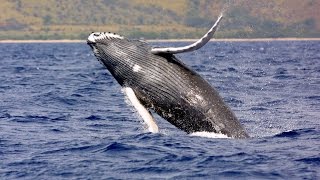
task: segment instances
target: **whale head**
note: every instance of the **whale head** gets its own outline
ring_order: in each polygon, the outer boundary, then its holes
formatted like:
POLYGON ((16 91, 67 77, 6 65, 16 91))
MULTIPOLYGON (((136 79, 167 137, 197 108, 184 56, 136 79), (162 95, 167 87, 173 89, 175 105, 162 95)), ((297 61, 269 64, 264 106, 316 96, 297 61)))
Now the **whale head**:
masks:
POLYGON ((96 57, 110 72, 122 86, 126 79, 132 78, 133 74, 141 70, 144 65, 144 62, 148 61, 148 58, 153 55, 151 52, 151 46, 147 43, 142 41, 129 39, 114 33, 106 32, 94 32, 89 35, 87 40, 87 44, 92 48, 93 52, 96 57))

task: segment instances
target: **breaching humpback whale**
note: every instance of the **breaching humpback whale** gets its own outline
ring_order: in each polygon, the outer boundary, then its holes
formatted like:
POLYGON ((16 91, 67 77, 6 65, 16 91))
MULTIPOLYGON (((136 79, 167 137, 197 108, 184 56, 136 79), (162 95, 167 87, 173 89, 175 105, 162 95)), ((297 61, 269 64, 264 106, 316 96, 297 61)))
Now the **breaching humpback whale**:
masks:
POLYGON ((94 32, 89 35, 87 43, 92 49, 96 57, 110 72, 116 80, 124 89, 124 91, 130 101, 147 125, 150 132, 158 132, 158 127, 152 115, 149 110, 152 110, 178 128, 188 133, 203 132, 210 132, 222 134, 234 138, 246 138, 248 136, 244 129, 234 114, 226 104, 215 89, 197 73, 188 67, 177 58, 174 54, 188 52, 196 50, 202 47, 211 39, 217 28, 222 16, 221 14, 216 22, 204 36, 193 44, 183 47, 168 47, 164 48, 151 46, 147 43, 142 41, 129 39, 114 33, 106 32, 94 32))

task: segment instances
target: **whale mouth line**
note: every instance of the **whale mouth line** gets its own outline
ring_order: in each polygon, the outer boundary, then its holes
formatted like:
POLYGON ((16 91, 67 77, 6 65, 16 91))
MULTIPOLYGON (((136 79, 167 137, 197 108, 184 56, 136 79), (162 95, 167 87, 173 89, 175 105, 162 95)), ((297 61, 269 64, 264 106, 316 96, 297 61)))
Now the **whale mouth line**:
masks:
POLYGON ((87 44, 90 45, 96 44, 96 42, 93 42, 89 40, 87 40, 87 44))
POLYGON ((87 40, 87 44, 91 46, 91 45, 98 44, 95 42, 93 42, 89 40, 87 40))

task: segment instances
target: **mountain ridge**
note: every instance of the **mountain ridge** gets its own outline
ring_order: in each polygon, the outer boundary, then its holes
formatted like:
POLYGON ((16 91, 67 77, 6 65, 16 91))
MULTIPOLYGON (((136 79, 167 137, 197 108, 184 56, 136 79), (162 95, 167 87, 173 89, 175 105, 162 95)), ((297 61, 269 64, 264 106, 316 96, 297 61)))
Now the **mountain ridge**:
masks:
POLYGON ((244 0, 178 0, 174 1, 164 0, 160 1, 152 0, 134 0, 130 1, 122 0, 94 0, 90 1, 82 0, 46 0, 42 1, 38 0, 2 0, 0 7, 2 14, 0 17, 0 39, 85 39, 91 31, 111 31, 132 38, 159 39, 180 38, 197 38, 201 37, 216 19, 221 11, 225 10, 224 18, 216 35, 217 38, 277 38, 294 37, 307 38, 320 38, 320 13, 317 13, 320 4, 320 0, 307 0, 303 1, 295 0, 258 0, 254 1, 244 0))

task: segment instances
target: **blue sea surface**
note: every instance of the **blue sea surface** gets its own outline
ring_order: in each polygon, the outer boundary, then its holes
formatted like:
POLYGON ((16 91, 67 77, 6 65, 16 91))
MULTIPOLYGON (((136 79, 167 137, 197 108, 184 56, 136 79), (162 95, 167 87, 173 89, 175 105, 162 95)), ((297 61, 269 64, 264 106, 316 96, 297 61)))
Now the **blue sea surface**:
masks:
MULTIPOLYGON (((121 88, 106 69, 97 61, 89 47, 84 43, 4 43, 0 45, 0 179, 169 179, 320 179, 320 41, 273 41, 271 42, 211 42, 198 51, 177 55, 182 61, 200 74, 215 87, 234 112, 252 138, 242 140, 230 139, 217 139, 190 136, 170 124, 156 115, 156 119, 161 132, 157 134, 148 133, 139 117, 122 92, 121 88)), ((157 46, 177 46, 189 44, 186 42, 166 43, 152 43, 157 46)))

